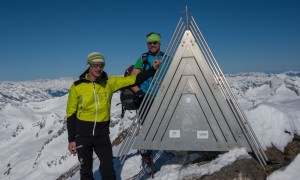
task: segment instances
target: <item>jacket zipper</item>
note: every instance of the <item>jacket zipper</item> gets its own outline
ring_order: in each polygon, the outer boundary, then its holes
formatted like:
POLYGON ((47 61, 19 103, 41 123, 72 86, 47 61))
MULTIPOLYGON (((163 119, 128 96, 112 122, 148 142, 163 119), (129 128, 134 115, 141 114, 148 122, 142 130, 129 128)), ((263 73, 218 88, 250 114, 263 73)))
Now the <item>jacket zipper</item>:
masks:
POLYGON ((95 85, 93 81, 93 87, 94 95, 95 109, 96 110, 95 114, 95 118, 93 130, 93 137, 95 134, 96 122, 98 115, 98 105, 97 94, 95 89, 95 85))
MULTIPOLYGON (((105 92, 106 99, 108 99, 108 95, 108 94, 109 93, 105 92)), ((110 108, 110 104, 109 100, 107 100, 108 108, 109 106, 110 108)))
POLYGON ((79 116, 79 118, 82 112, 84 101, 84 96, 82 94, 82 102, 80 107, 79 116))

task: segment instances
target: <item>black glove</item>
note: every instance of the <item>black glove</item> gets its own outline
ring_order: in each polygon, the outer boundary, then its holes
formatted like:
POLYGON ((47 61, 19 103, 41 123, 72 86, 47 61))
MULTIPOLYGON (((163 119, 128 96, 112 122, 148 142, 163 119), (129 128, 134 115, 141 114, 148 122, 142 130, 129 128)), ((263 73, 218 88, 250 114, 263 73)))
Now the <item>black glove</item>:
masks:
POLYGON ((135 103, 137 107, 138 109, 141 104, 145 95, 145 94, 142 90, 138 90, 135 94, 135 103))

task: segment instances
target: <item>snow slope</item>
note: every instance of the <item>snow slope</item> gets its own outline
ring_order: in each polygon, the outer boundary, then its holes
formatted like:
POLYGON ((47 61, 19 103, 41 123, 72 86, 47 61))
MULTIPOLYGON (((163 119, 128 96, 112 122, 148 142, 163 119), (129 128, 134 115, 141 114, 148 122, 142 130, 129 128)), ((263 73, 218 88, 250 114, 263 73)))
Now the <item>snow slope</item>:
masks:
MULTIPOLYGON (((65 120, 65 111, 68 89, 75 78, 62 78, 55 80, 48 80, 13 82, 0 82, 0 171, 0 179, 55 179, 78 163, 77 156, 71 156, 67 150, 67 136, 65 120)), ((265 149, 273 145, 282 151, 285 146, 292 140, 294 134, 300 135, 300 83, 299 72, 286 72, 277 74, 255 73, 247 73, 227 75, 226 77, 233 91, 246 114, 260 142, 265 149)), ((236 148, 220 156, 211 162, 200 166, 194 164, 190 164, 181 169, 178 164, 167 164, 162 167, 160 171, 155 174, 155 179, 181 179, 188 175, 197 174, 210 174, 217 171, 223 167, 232 163, 236 160, 242 158, 249 158, 249 156, 243 148, 236 148)), ((134 113, 126 112, 125 118, 120 119, 121 107, 116 105, 119 101, 119 93, 115 93, 112 104, 111 115, 111 140, 115 139, 121 131, 129 127, 134 117, 134 113)), ((300 175, 296 167, 300 166, 299 154, 290 165, 284 169, 279 170, 270 175, 268 179, 291 179, 300 175)), ((132 155, 125 163, 119 177, 131 177, 133 172, 125 169, 139 169, 140 157, 134 154, 135 150, 131 150, 132 155)), ((79 179, 78 173, 70 179, 79 179)), ((117 153, 119 147, 114 147, 114 153, 117 153)), ((95 163, 95 171, 98 164, 98 159, 95 163)))

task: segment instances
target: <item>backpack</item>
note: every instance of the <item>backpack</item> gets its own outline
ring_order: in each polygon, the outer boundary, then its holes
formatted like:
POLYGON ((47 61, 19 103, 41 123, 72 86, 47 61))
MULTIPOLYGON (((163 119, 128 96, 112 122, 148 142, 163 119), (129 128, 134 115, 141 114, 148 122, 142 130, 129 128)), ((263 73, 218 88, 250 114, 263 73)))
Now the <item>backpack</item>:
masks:
MULTIPOLYGON (((135 93, 131 90, 131 87, 126 87, 121 89, 120 98, 121 103, 120 104, 122 105, 122 109, 121 118, 123 118, 126 110, 136 110, 139 108, 139 104, 140 103, 136 102, 136 97, 135 93)), ((141 57, 142 57, 143 66, 142 67, 142 71, 145 71, 148 65, 150 68, 150 64, 148 61, 149 52, 145 52, 147 53, 143 53, 141 57)), ((125 71, 124 73, 124 77, 130 75, 133 69, 134 69, 134 65, 130 65, 125 71)), ((164 56, 164 52, 160 52, 160 56, 164 56)))
MULTIPOLYGON (((136 102, 136 98, 135 94, 131 89, 131 87, 126 87, 119 90, 121 91, 120 95, 120 99, 122 108, 121 118, 123 118, 126 110, 136 110, 139 108, 136 102)), ((145 53, 143 53, 142 56, 143 66, 142 71, 145 71, 147 66, 150 66, 150 62, 149 64, 148 59, 149 52, 145 53)), ((125 77, 131 74, 132 70, 134 69, 134 65, 130 65, 125 71, 124 73, 124 77, 125 77)))

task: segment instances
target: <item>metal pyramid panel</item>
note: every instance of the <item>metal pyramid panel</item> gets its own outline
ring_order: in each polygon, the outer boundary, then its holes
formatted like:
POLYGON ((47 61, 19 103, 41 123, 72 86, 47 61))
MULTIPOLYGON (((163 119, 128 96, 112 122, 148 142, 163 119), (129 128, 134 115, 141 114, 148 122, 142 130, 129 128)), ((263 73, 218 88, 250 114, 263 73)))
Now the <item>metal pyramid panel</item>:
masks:
POLYGON ((188 29, 184 34, 168 71, 163 81, 151 107, 137 136, 133 145, 134 149, 153 149, 176 150, 201 151, 227 151, 235 147, 246 147, 249 152, 251 149, 235 115, 228 103, 212 73, 204 57, 191 32, 188 29))
POLYGON ((235 147, 244 147, 250 152, 252 151, 262 166, 266 165, 267 157, 243 111, 231 89, 226 79, 214 57, 193 17, 190 20, 187 15, 186 23, 189 30, 185 30, 184 22, 180 19, 163 58, 163 63, 155 75, 147 93, 136 115, 121 146, 118 154, 121 158, 121 162, 124 162, 127 154, 131 148, 138 149, 156 149, 186 151, 227 151, 235 147))

